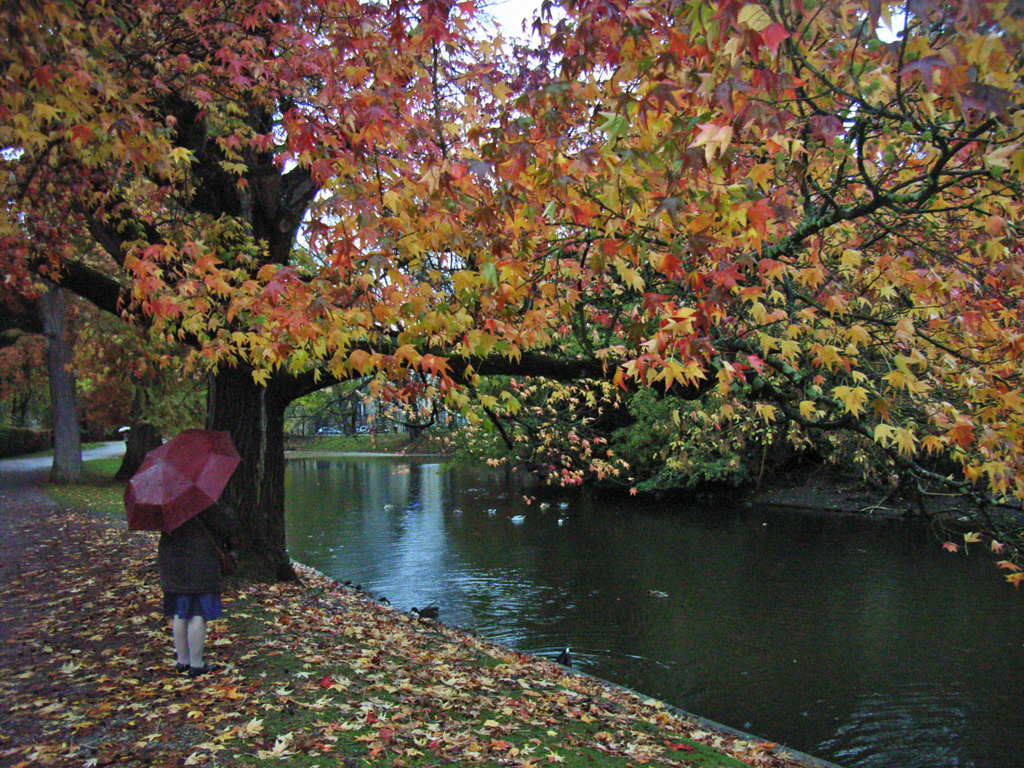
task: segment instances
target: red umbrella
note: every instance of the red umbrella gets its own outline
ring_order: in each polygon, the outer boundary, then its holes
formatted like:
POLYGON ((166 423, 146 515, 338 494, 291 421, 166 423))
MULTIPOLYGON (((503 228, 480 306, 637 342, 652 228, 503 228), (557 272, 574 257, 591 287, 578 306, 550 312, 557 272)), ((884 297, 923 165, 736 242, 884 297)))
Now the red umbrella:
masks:
POLYGON ((128 528, 134 530, 148 530, 171 531, 216 502, 240 460, 228 432, 193 429, 184 431, 146 455, 138 471, 130 480, 125 491, 124 502, 128 515, 128 528))

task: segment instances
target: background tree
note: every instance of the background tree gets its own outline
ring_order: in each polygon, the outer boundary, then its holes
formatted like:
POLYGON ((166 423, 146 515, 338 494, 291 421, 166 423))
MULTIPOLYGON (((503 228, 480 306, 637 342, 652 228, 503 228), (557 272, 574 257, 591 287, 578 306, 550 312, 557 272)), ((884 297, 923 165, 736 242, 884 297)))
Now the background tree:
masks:
POLYGON ((358 425, 358 419, 365 396, 361 386, 362 382, 354 380, 324 388, 290 404, 286 413, 289 434, 298 435, 312 435, 324 429, 335 430, 348 434, 354 434, 358 425))
POLYGON ((0 401, 2 408, 2 426, 21 428, 43 424, 48 405, 47 384, 45 374, 45 342, 40 336, 21 334, 18 339, 0 349, 0 401))
POLYGON ((116 477, 126 481, 137 471, 146 453, 161 444, 163 434, 172 435, 188 426, 201 427, 205 422, 206 376, 184 365, 187 357, 182 345, 151 337, 142 327, 129 324, 94 307, 91 303, 79 301, 75 308, 74 319, 76 330, 75 363, 79 376, 79 397, 86 423, 86 432, 97 439, 116 435, 126 441, 126 452, 116 477))
POLYGON ((76 377, 73 362, 72 347, 67 320, 66 302, 63 290, 58 286, 51 286, 40 296, 40 307, 47 346, 46 360, 49 385, 53 434, 54 454, 50 478, 56 483, 78 482, 81 478, 82 462, 80 424, 76 394, 76 377))

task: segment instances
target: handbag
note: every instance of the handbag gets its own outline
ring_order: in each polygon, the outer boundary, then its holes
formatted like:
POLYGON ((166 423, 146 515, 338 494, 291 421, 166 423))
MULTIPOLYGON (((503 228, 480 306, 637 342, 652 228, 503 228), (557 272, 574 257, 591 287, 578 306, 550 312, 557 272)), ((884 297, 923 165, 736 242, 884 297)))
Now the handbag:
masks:
POLYGON ((220 563, 220 573, 225 577, 233 575, 237 569, 237 558, 234 553, 230 551, 226 551, 217 543, 216 539, 204 521, 200 518, 196 518, 202 528, 212 543, 218 555, 220 563))

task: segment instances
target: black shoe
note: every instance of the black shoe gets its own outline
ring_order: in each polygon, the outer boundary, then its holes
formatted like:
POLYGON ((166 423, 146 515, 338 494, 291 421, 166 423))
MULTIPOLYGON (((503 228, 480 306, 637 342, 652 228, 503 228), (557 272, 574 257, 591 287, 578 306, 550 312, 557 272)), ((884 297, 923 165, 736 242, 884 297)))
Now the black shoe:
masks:
POLYGON ((208 664, 205 664, 201 667, 196 667, 188 666, 188 676, 192 679, 213 671, 214 667, 208 664))
POLYGON ((190 670, 190 664, 175 663, 175 670, 177 674, 184 674, 190 670))

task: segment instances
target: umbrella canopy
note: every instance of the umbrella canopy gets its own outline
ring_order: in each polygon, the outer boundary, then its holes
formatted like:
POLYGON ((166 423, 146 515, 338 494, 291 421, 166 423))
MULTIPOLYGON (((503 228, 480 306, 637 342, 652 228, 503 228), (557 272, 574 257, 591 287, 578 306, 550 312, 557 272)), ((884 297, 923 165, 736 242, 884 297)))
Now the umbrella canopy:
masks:
POLYGON ((184 431, 146 455, 137 473, 130 479, 125 491, 124 502, 128 515, 128 528, 134 530, 148 530, 171 531, 216 502, 240 460, 228 432, 193 429, 184 431))

